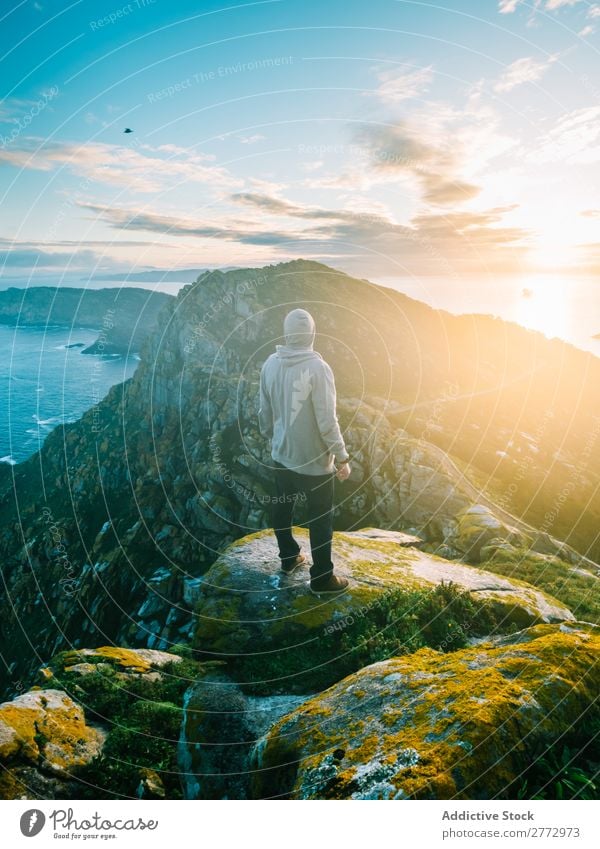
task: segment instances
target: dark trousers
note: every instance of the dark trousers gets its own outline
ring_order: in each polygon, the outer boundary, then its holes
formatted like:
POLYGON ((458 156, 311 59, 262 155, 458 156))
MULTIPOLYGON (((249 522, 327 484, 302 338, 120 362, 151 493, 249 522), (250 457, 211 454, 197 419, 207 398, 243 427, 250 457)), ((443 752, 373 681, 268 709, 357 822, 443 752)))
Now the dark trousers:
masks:
POLYGON ((313 565, 310 570, 311 580, 320 580, 328 578, 333 572, 331 553, 333 526, 334 473, 316 476, 297 473, 275 462, 275 485, 276 499, 272 506, 272 521, 279 548, 279 555, 284 566, 289 563, 300 553, 300 548, 292 534, 294 510, 297 504, 302 504, 307 517, 313 565))

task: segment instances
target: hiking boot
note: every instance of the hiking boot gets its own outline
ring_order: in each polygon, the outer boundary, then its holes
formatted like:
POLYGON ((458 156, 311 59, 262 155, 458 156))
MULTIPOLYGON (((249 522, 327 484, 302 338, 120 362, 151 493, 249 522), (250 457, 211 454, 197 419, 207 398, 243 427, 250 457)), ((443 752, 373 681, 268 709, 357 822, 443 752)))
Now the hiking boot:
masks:
POLYGON ((304 554, 300 553, 289 563, 285 565, 281 564, 281 571, 286 575, 290 575, 300 566, 306 562, 306 557, 304 554))
POLYGON ((332 575, 325 580, 321 579, 310 582, 310 589, 312 593, 320 595, 323 594, 336 594, 344 591, 348 587, 349 583, 347 579, 332 575))

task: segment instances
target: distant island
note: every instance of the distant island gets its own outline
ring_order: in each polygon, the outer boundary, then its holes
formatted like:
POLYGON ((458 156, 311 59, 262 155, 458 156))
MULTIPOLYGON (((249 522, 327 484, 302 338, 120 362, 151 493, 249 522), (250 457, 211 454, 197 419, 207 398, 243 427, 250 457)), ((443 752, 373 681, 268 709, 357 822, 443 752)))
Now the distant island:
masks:
POLYGON ((108 356, 138 353, 146 336, 155 327, 159 311, 172 298, 170 294, 138 288, 107 288, 96 290, 66 287, 51 287, 41 286, 24 289, 12 287, 0 292, 0 324, 23 327, 67 326, 73 328, 81 327, 97 330, 98 336, 94 343, 86 347, 75 340, 70 347, 84 347, 81 353, 108 356))
MULTIPOLYGON (((191 283, 198 279, 198 277, 205 273, 208 269, 176 269, 172 270, 158 269, 152 269, 133 273, 128 272, 105 274, 97 274, 84 279, 94 281, 116 281, 145 282, 149 283, 156 282, 168 282, 191 283)), ((232 267, 220 269, 223 271, 231 270, 232 267)))

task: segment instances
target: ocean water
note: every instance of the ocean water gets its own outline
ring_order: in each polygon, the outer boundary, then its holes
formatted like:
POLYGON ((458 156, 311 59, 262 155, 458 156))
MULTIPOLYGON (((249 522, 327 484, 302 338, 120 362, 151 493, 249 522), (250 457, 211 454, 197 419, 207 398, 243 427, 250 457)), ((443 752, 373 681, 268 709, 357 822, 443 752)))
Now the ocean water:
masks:
POLYGON ((62 423, 75 421, 88 409, 104 397, 111 386, 133 375, 139 361, 137 356, 105 358, 81 354, 81 347, 66 347, 77 343, 90 344, 97 338, 97 331, 62 327, 34 328, 16 328, 0 325, 0 462, 13 464, 22 461, 37 451, 53 428, 62 423))
MULTIPOLYGON (((32 328, 12 328, 0 324, 0 462, 12 464, 23 461, 40 449, 48 433, 59 424, 76 420, 88 409, 104 397, 112 385, 122 382, 133 374, 139 361, 138 356, 106 358, 81 354, 81 348, 65 347, 77 343, 91 344, 98 337, 98 331, 65 327, 32 328)), ((126 279, 119 281, 86 280, 81 274, 65 275, 42 275, 36 273, 35 277, 18 277, 0 276, 0 290, 11 287, 54 286, 94 289, 129 287, 164 292, 175 295, 185 283, 167 281, 155 283, 130 281, 126 279)))

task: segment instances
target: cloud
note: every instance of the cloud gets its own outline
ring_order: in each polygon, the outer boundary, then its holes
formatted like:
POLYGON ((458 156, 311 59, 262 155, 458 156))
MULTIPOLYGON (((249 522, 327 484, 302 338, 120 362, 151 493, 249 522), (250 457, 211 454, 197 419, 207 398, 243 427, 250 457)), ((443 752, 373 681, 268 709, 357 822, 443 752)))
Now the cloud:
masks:
MULTIPOLYGON (((349 191, 366 190, 392 183, 402 184, 403 195, 412 203, 418 195, 426 203, 441 207, 468 201, 479 195, 491 162, 516 147, 517 141, 501 131, 500 116, 490 103, 484 103, 469 90, 464 108, 440 101, 427 101, 410 112, 410 116, 386 123, 355 124, 351 126, 352 143, 331 147, 331 152, 336 154, 335 170, 321 171, 304 179, 301 185, 310 190, 335 190, 346 195, 349 191)), ((320 150, 315 146, 314 155, 329 154, 326 144, 320 150)))
POLYGON ((494 86, 495 92, 507 92, 522 84, 529 82, 535 82, 541 78, 558 57, 555 55, 544 61, 539 61, 530 57, 525 57, 517 60, 509 65, 494 86))
POLYGON ((481 191, 480 187, 461 180, 447 179, 442 175, 431 172, 423 172, 420 176, 425 189, 424 194, 424 199, 434 205, 443 205, 459 203, 466 201, 478 195, 481 191))
MULTIPOLYGON (((87 274, 100 271, 144 270, 148 268, 163 267, 175 268, 185 265, 189 267, 191 252, 196 250, 196 245, 184 244, 181 239, 158 238, 152 232, 145 238, 123 238, 124 233, 115 232, 112 238, 93 240, 58 240, 50 242, 22 241, 0 237, 0 272, 6 279, 13 278, 25 279, 28 275, 40 275, 87 274)), ((223 264, 222 256, 210 258, 210 265, 223 264)), ((198 252, 190 262, 195 265, 198 252)))
MULTIPOLYGON (((536 9, 542 7, 548 11, 554 11, 563 7, 574 6, 583 0, 546 0, 545 4, 542 0, 534 0, 534 5, 536 9)), ((499 12, 503 14, 513 13, 524 0, 499 0, 499 12)))
POLYGON ((499 5, 499 9, 500 13, 505 14, 514 12, 520 0, 500 0, 499 5))
POLYGON ((545 8, 550 11, 558 9, 565 6, 573 6, 582 1, 580 0, 546 0, 545 8))
MULTIPOLYGON (((156 247, 156 241, 123 239, 115 240, 57 240, 41 242, 29 240, 18 240, 0 237, 0 269, 24 269, 37 272, 47 270, 88 271, 93 268, 109 269, 118 268, 119 250, 125 250, 125 256, 129 257, 129 249, 138 247, 145 249, 139 254, 143 257, 147 256, 148 250, 156 247)), ((165 249, 181 249, 180 245, 161 241, 160 250, 164 253, 165 249)))
POLYGON ((425 92, 433 78, 433 70, 432 65, 412 71, 400 73, 395 69, 378 72, 379 85, 373 93, 385 103, 392 104, 417 97, 425 92))
POLYGON ((417 129, 401 122, 393 126, 371 126, 363 128, 358 134, 359 141, 367 147, 372 167, 380 171, 411 174, 420 183, 423 200, 434 205, 443 205, 463 202, 476 196, 481 191, 479 187, 460 178, 456 173, 459 169, 462 151, 458 142, 444 145, 440 142, 426 140, 426 133, 425 129, 419 133, 417 129))
POLYGON ((595 32, 595 28, 593 26, 589 25, 587 26, 586 26, 578 32, 579 37, 585 38, 591 35, 595 32))
POLYGON ((520 228, 503 226, 503 217, 513 208, 505 207, 478 212, 424 213, 416 216, 406 224, 395 223, 385 212, 364 213, 353 209, 333 210, 315 206, 305 206, 260 193, 236 193, 230 198, 233 203, 260 211, 261 216, 251 215, 252 226, 225 221, 207 222, 135 209, 116 208, 87 203, 78 204, 119 231, 136 230, 204 240, 215 240, 270 249, 272 258, 302 256, 341 262, 356 270, 362 265, 372 273, 442 274, 458 272, 517 271, 525 258, 528 233, 520 228), (266 222, 270 217, 289 219, 275 227, 266 222))
POLYGON ((316 228, 319 235, 326 235, 333 251, 362 254, 367 267, 374 266, 379 273, 436 274, 448 274, 490 271, 516 271, 525 257, 525 245, 521 244, 526 235, 521 229, 498 226, 506 209, 496 209, 480 213, 455 212, 448 215, 435 213, 415 216, 407 225, 397 224, 382 216, 374 215, 347 214, 338 222, 316 228))
POLYGON ((60 166, 64 166, 76 174, 97 182, 141 192, 155 192, 173 186, 173 181, 194 182, 222 188, 231 188, 240 184, 226 169, 210 164, 211 156, 196 154, 174 145, 162 145, 155 148, 141 143, 137 148, 93 142, 76 143, 60 142, 46 142, 38 137, 17 138, 12 144, 0 148, 0 161, 16 167, 49 172, 60 166))
POLYGON ((600 273, 600 242, 577 245, 576 249, 578 256, 577 271, 586 274, 592 274, 596 275, 600 273))
POLYGON ((419 134, 416 128, 409 127, 406 122, 399 122, 394 125, 386 126, 366 126, 356 132, 356 136, 359 143, 364 145, 369 155, 372 166, 378 169, 391 171, 406 170, 413 170, 424 165, 429 165, 439 162, 440 158, 447 158, 438 148, 426 141, 423 134, 419 134))
POLYGON ((300 207, 275 197, 257 193, 238 193, 231 196, 232 200, 255 207, 274 215, 295 215, 301 217, 300 207))
POLYGON ((57 240, 40 242, 28 240, 16 240, 3 237, 0 237, 0 246, 6 246, 17 249, 29 248, 40 251, 44 251, 48 248, 61 247, 93 248, 108 247, 112 248, 138 246, 150 246, 155 244, 151 241, 135 240, 57 240))
POLYGON ((266 139, 266 136, 257 133, 247 137, 243 136, 239 139, 242 144, 254 144, 258 142, 266 139))
POLYGON ((529 155, 529 160, 537 163, 564 162, 572 164, 588 164, 600 161, 600 106, 594 106, 572 111, 561 117, 555 126, 538 140, 538 144, 529 155))
POLYGON ((324 164, 324 160, 316 160, 316 161, 304 163, 302 166, 303 170, 308 173, 311 173, 321 169, 324 164))
POLYGON ((595 5, 590 7, 587 13, 587 16, 592 19, 600 17, 600 7, 599 5, 595 5))
POLYGON ((266 244, 273 245, 286 242, 291 236, 284 231, 231 227, 225 221, 222 225, 206 224, 191 219, 126 208, 107 207, 92 203, 81 203, 77 205, 92 212, 116 230, 139 230, 176 236, 183 236, 233 241, 241 244, 260 245, 266 244))
POLYGON ((0 124, 8 124, 12 132, 5 131, 7 135, 0 133, 0 146, 3 147, 14 142, 14 138, 22 134, 25 130, 30 129, 31 125, 46 108, 52 111, 52 101, 60 94, 57 85, 41 90, 37 99, 33 99, 10 97, 0 100, 0 124))

